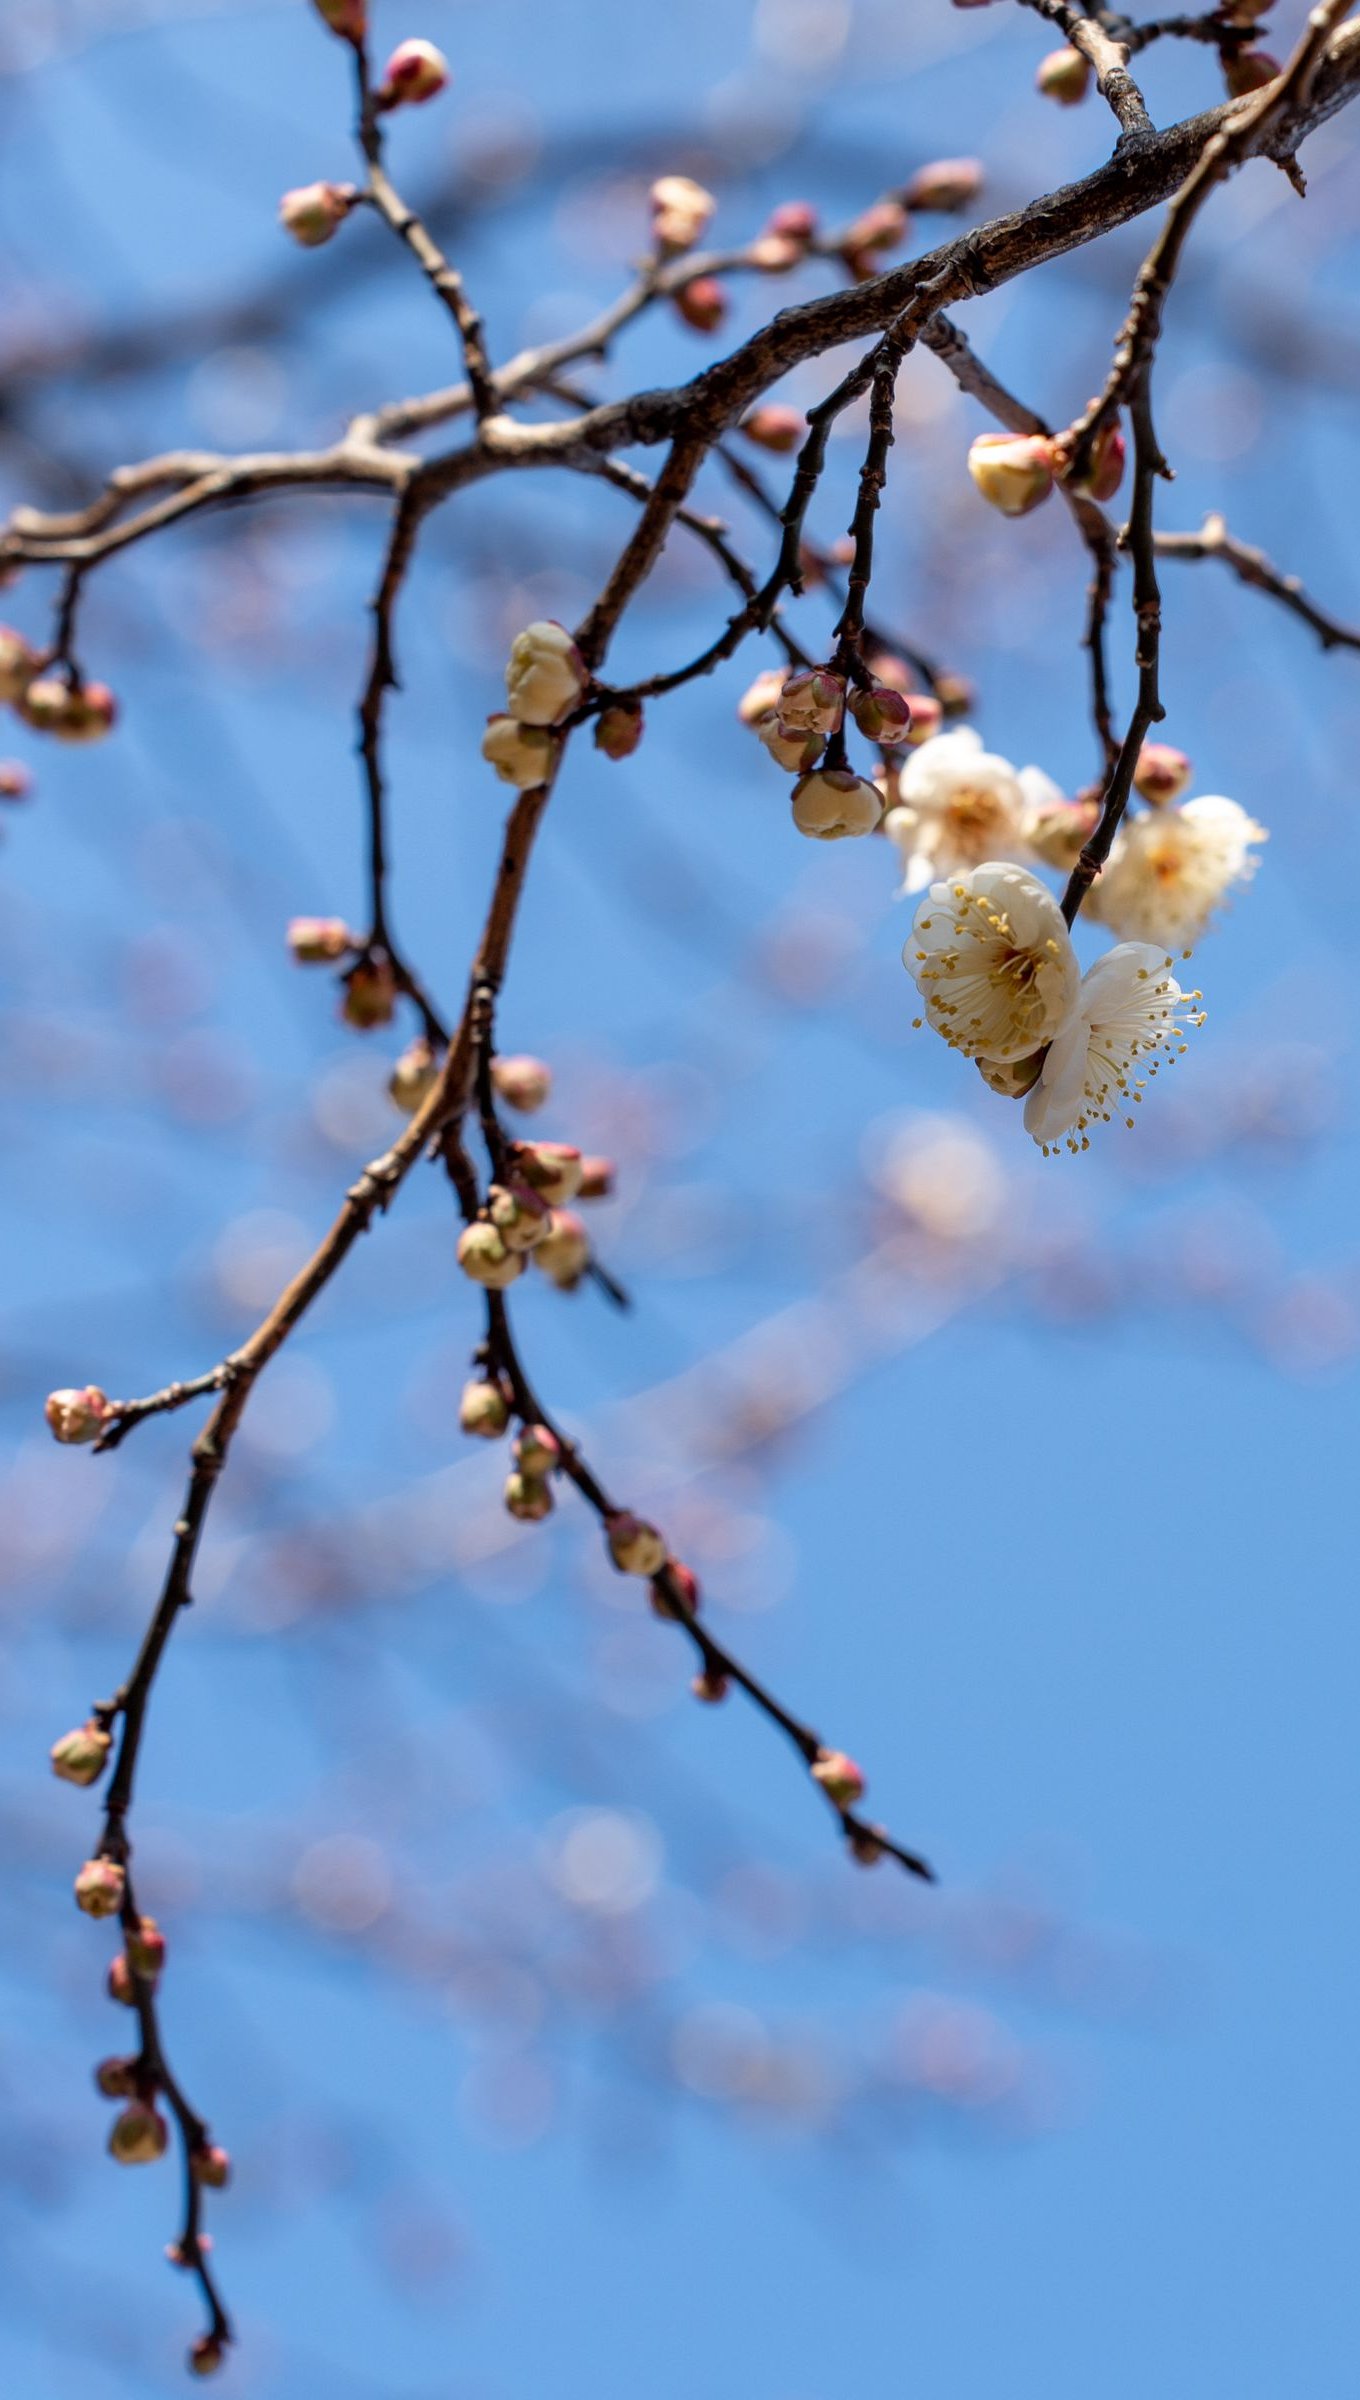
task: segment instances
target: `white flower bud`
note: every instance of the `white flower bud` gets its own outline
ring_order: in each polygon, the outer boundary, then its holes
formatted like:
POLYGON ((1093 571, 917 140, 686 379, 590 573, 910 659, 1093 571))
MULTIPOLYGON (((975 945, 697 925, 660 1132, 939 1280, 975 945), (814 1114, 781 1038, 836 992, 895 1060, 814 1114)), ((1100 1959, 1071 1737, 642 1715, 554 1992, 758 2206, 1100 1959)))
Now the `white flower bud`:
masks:
POLYGON ((589 1240, 582 1222, 572 1211, 554 1209, 548 1231, 531 1253, 534 1262, 560 1290, 573 1290, 579 1283, 591 1258, 589 1240))
POLYGON ((650 195, 653 235, 658 247, 675 253, 691 248, 706 229, 716 210, 717 202, 713 195, 688 176, 674 175, 660 178, 652 185, 650 195))
POLYGON ((520 723, 513 715, 501 713, 490 715, 481 744, 482 757, 494 767, 500 780, 521 790, 533 789, 546 783, 553 773, 559 745, 557 737, 543 728, 520 723))
POLYGON ((458 1243, 457 1255, 460 1268, 474 1281, 487 1288, 503 1289, 516 1280, 524 1270, 524 1256, 509 1248, 494 1225, 483 1219, 466 1227, 458 1243))
POLYGON ((981 496, 1008 517, 1026 514, 1047 499, 1053 487, 1054 471, 1053 445, 1047 437, 988 433, 975 438, 968 452, 968 470, 981 496))
POLYGON ((873 785, 847 770, 827 770, 804 775, 795 786, 792 798, 793 823, 800 832, 812 839, 832 840, 869 834, 879 824, 883 811, 882 796, 873 785))
POLYGON ((522 725, 545 727, 557 724, 578 705, 589 679, 579 652, 570 634, 556 621, 542 620, 530 624, 514 638, 506 671, 506 686, 510 713, 522 725))

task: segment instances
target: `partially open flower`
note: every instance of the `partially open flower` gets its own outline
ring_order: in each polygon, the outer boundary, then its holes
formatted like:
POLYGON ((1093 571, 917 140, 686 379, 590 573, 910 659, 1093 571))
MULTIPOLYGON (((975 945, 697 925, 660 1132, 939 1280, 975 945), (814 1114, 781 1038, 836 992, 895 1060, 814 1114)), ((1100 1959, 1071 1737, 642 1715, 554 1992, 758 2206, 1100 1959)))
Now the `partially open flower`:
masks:
POLYGON ((564 1144, 547 1142, 517 1143, 514 1147, 515 1162, 524 1180, 550 1204, 556 1206, 575 1197, 580 1188, 582 1163, 580 1149, 564 1144))
POLYGON ((89 1786, 98 1781, 107 1764, 112 1744, 111 1734, 92 1719, 69 1732, 53 1745, 50 1754, 53 1771, 59 1778, 80 1786, 89 1786))
POLYGON ((984 181, 982 163, 974 158, 955 158, 933 161, 917 170, 904 189, 902 197, 907 208, 927 213, 955 213, 970 206, 980 197, 984 181))
POLYGON ((85 1913, 97 1918, 107 1918, 117 1915, 122 1907, 126 1879, 123 1867, 111 1859, 101 1858, 85 1862, 75 1879, 74 1890, 78 1907, 85 1913))
POLYGON ((459 1240, 457 1251, 458 1262, 464 1273, 484 1288, 504 1289, 522 1274, 525 1262, 523 1254, 508 1247, 495 1226, 483 1219, 466 1227, 459 1240))
POLYGON ((543 1061, 527 1054, 496 1056, 491 1069, 493 1085, 499 1097, 520 1114, 535 1113, 545 1105, 551 1094, 552 1084, 551 1068, 543 1061))
POLYGON ((531 1253, 534 1262, 560 1290, 573 1290, 580 1283, 590 1260, 589 1238, 581 1221, 573 1212, 563 1209, 553 1209, 548 1232, 531 1253))
POLYGON ((359 959, 344 977, 344 993, 340 1012, 344 1022, 357 1030, 372 1030, 390 1023, 396 1011, 397 999, 396 977, 390 959, 380 953, 371 957, 359 959))
POLYGON ((460 1400, 459 1420, 462 1431, 471 1436, 495 1440, 508 1428, 511 1411, 507 1395, 497 1383, 483 1379, 469 1381, 464 1387, 460 1400))
POLYGON ((336 918, 299 917, 290 921, 287 931, 287 943, 292 956, 297 963, 335 963, 358 947, 358 938, 342 919, 336 918))
POLYGON ((826 738, 840 729, 843 720, 846 691, 844 679, 825 667, 792 670, 785 678, 776 705, 776 711, 782 728, 789 732, 815 732, 826 738))
POLYGON ((871 783, 847 770, 823 770, 804 775, 795 786, 792 798, 792 811, 794 826, 805 836, 823 841, 862 836, 873 831, 883 817, 882 796, 871 783))
POLYGON ((0 625, 0 702, 15 703, 22 697, 37 671, 39 657, 25 637, 10 626, 0 625))
POLYGON ((1027 1058, 1056 1034, 1075 1000, 1080 977, 1069 933, 1053 893, 1017 866, 989 861, 951 881, 935 883, 920 904, 903 958, 924 999, 928 1020, 950 1045, 972 1057, 1004 1062, 1027 1058))
POLYGON ((665 1564, 667 1556, 665 1541, 656 1528, 626 1510, 607 1518, 605 1527, 607 1543, 613 1563, 620 1571, 650 1579, 665 1564))
POLYGON ((1186 995, 1170 970, 1171 960, 1154 945, 1134 941, 1111 948, 1083 977, 1075 1006, 1051 1042, 1039 1076, 1025 1104, 1025 1127, 1046 1153, 1062 1139, 1073 1153, 1088 1146, 1087 1127, 1094 1121, 1112 1122, 1112 1106, 1118 1106, 1130 1126, 1134 1121, 1127 1107, 1141 1100, 1146 1076, 1157 1073, 1159 1053, 1171 1060, 1185 1052, 1185 1031, 1203 1021, 1202 1013, 1185 1004, 1199 995, 1186 995))
POLYGON ((374 105, 383 111, 402 105, 427 102, 446 87, 450 79, 448 62, 434 44, 422 39, 410 39, 399 44, 388 60, 381 80, 374 94, 374 105))
POLYGON ((1191 761, 1184 752, 1168 744, 1148 741, 1141 748, 1133 775, 1134 787, 1146 801, 1157 806, 1165 806, 1179 798, 1191 779, 1192 770, 1191 761))
POLYGON ((545 728, 522 724, 512 715, 500 713, 489 716, 481 744, 481 754, 494 768, 499 779, 519 790, 534 789, 548 782, 554 772, 560 739, 545 728))
POLYGON ((91 1385, 75 1389, 60 1389, 49 1394, 44 1409, 46 1420, 56 1440, 64 1444, 83 1444, 96 1439, 116 1412, 101 1388, 91 1385))
POLYGON ((354 185, 322 180, 286 191, 281 198, 278 212, 281 226, 301 247, 319 247, 329 241, 354 207, 357 195, 354 185))
POLYGON ((1202 936, 1214 914, 1233 888, 1246 884, 1257 870, 1254 847, 1268 838, 1267 832, 1230 798, 1203 795, 1178 807, 1163 808, 1125 823, 1087 902, 1087 912, 1126 940, 1151 943, 1163 949, 1189 951, 1202 936))
POLYGON ((616 702, 603 709, 596 721, 594 736, 595 747, 612 760, 619 761, 633 754, 640 744, 644 730, 644 711, 641 702, 616 702))
POLYGON ((504 1503, 508 1513, 519 1521, 530 1522, 541 1521, 553 1511, 554 1503, 551 1488, 545 1480, 521 1471, 514 1471, 507 1477, 504 1488, 504 1503))
POLYGON ((968 471, 981 496, 1005 515, 1015 517, 1031 512, 1051 494, 1054 477, 1053 441, 1047 436, 985 433, 974 438, 968 453, 968 471))
POLYGON ((117 704, 108 686, 98 681, 74 685, 55 675, 45 675, 27 685, 18 702, 19 713, 33 730, 52 734, 61 741, 84 744, 99 740, 111 730, 117 718, 117 704))
POLYGON ((694 330, 705 333, 716 331, 725 319, 728 307, 727 297, 721 284, 711 276, 692 278, 673 294, 673 303, 682 320, 694 330))
POLYGON ((512 644, 505 677, 510 714, 522 725, 550 727, 564 719, 578 704, 590 679, 575 643, 566 629, 554 620, 536 620, 517 634, 512 644))
POLYGON ((717 203, 713 195, 691 178, 681 175, 660 177, 651 187, 650 199, 653 238, 660 249, 677 254, 691 248, 703 234, 716 211, 717 203))
POLYGON ((1062 105, 1075 105, 1085 98, 1091 80, 1091 68, 1087 59, 1073 47, 1063 46, 1047 54, 1041 61, 1035 77, 1036 87, 1041 94, 1062 105))
POLYGON ((851 1806, 858 1802, 865 1790, 865 1780, 861 1770, 845 1752, 822 1749, 811 1767, 812 1777, 838 1806, 851 1806))
POLYGON ((135 2098, 122 2110, 110 2129, 107 2146, 110 2154, 119 2164, 152 2163, 164 2154, 169 2138, 165 2120, 154 2106, 135 2098))
POLYGON ((807 421, 802 412, 790 406, 776 403, 765 403, 752 410, 741 421, 740 430, 757 446, 775 455, 788 455, 797 450, 807 431, 807 421))
POLYGON ((406 1115, 413 1115, 426 1099, 438 1080, 440 1069, 432 1045, 425 1036, 417 1036, 395 1062, 388 1080, 388 1091, 395 1105, 406 1115))

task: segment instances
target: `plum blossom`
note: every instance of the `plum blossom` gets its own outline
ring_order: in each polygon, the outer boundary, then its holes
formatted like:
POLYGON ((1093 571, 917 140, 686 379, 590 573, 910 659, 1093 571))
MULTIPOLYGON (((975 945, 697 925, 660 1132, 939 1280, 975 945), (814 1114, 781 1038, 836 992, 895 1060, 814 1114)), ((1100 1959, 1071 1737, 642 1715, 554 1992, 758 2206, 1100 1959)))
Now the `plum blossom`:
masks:
POLYGON ((1139 817, 1121 831, 1105 869, 1091 892, 1086 912, 1124 939, 1188 952, 1201 937, 1230 890, 1251 880, 1258 862, 1251 851, 1269 836, 1236 802, 1221 796, 1202 796, 1175 808, 1164 808, 1139 817))
POLYGON ((1170 1061, 1185 1051, 1185 1030, 1203 1021, 1203 1012, 1193 1007, 1199 993, 1186 994, 1171 971, 1171 959, 1156 945, 1136 942, 1117 945, 1102 956, 1083 977, 1076 1002, 1053 1039, 1025 1106, 1025 1128, 1047 1154, 1063 1138, 1072 1152, 1088 1146, 1087 1127, 1094 1121, 1112 1122, 1112 1107, 1121 1107, 1130 1126, 1129 1103, 1140 1103, 1146 1077, 1157 1073, 1159 1052, 1170 1061))
POLYGON ((967 726, 933 737, 908 757, 900 773, 897 804, 889 810, 882 827, 899 849, 904 865, 904 892, 922 891, 935 877, 956 875, 990 861, 1028 859, 1024 828, 1026 814, 1044 801, 1063 797, 1038 769, 1016 770, 1006 759, 984 750, 979 733, 967 726))
POLYGON ((992 859, 949 882, 935 883, 919 907, 902 958, 922 993, 928 1019, 950 1045, 977 1059, 1004 1063, 1029 1058, 1056 1035, 1075 1003, 1081 979, 1069 933, 1053 893, 1019 866, 992 859))

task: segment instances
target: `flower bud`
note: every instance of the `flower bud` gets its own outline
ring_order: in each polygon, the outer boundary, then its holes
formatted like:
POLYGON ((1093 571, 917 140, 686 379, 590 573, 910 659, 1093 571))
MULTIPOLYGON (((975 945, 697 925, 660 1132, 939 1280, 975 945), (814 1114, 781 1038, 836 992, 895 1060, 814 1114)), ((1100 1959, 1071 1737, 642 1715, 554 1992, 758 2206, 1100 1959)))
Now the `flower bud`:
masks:
POLYGON ((108 686, 98 681, 76 685, 49 674, 29 683, 17 704, 21 716, 34 730, 51 734, 68 743, 89 743, 103 738, 112 728, 117 716, 117 704, 108 686))
POLYGON ((509 1248, 495 1226, 484 1220, 479 1220, 464 1229, 457 1247, 458 1262, 464 1273, 484 1288, 503 1289, 516 1280, 523 1271, 524 1261, 522 1254, 509 1248))
POLYGON ((682 1562, 670 1559, 653 1584, 651 1598, 655 1613, 664 1619, 683 1622, 698 1615, 700 1607, 700 1586, 692 1570, 682 1562))
POLYGON ((850 695, 849 706, 859 730, 868 740, 886 745, 901 745, 909 739, 912 721, 912 712, 909 702, 902 693, 886 685, 875 684, 865 689, 857 689, 850 695))
POLYGON ((776 706, 786 680, 785 671, 776 668, 763 670, 748 688, 738 704, 737 712, 740 723, 756 729, 776 706))
POLYGON ((825 736, 816 730, 799 731, 785 728, 777 714, 772 710, 756 727, 758 738, 777 765, 792 773, 805 774, 815 765, 825 746, 825 736))
POLYGON ((977 696, 974 684, 965 676, 949 671, 937 672, 934 681, 934 692, 946 719, 968 716, 975 708, 977 696))
POLYGON ((103 2096, 112 2099, 133 2097, 137 2090, 139 2060, 135 2057, 122 2057, 112 2056, 99 2061, 94 2071, 95 2086, 103 2096))
POLYGON ((24 800, 32 790, 32 777, 29 771, 20 761, 4 760, 0 762, 0 800, 15 802, 24 800))
POLYGON ((644 732, 644 712, 641 702, 610 703, 595 721, 594 746, 611 760, 618 761, 631 755, 639 746, 644 732))
POLYGON ((464 1387, 460 1400, 459 1419, 461 1430, 467 1435, 490 1439, 499 1438, 507 1429, 510 1419, 510 1403, 500 1385, 489 1380, 469 1380, 464 1387))
POLYGON ((552 1512, 554 1505, 553 1495, 548 1482, 517 1470, 507 1476, 504 1488, 504 1504, 509 1514, 521 1522, 539 1522, 552 1512))
POLYGON ((886 199, 874 204, 860 215, 847 230, 843 238, 842 256, 849 257, 896 248, 906 237, 911 227, 905 208, 896 200, 886 199))
POLYGON ((862 1798, 865 1788, 865 1779, 858 1765, 842 1751, 832 1751, 822 1748, 811 1766, 812 1776, 835 1804, 842 1807, 852 1806, 862 1798))
POLYGON ((204 2144, 190 2154, 189 2165, 195 2181, 205 2188, 225 2189, 230 2181, 232 2164, 229 2153, 220 2145, 204 2144))
POLYGON ((775 706, 782 730, 788 732, 812 730, 826 737, 838 731, 843 721, 845 698, 845 680, 824 667, 792 671, 786 678, 775 706))
MULTIPOLYGON (((1087 466, 1083 474, 1062 474, 1062 480, 1069 489, 1103 504, 1115 497, 1123 478, 1126 456, 1125 438, 1117 417, 1110 417, 1100 423, 1092 439, 1087 466)), ((1061 468, 1062 448, 1061 443, 1054 455, 1061 468)))
POLYGON ((982 162, 974 158, 953 158, 934 161, 918 169, 903 191, 902 197, 905 207, 928 213, 955 213, 972 205, 980 197, 984 182, 982 162))
POLYGON ((555 766, 559 745, 557 737, 544 728, 522 724, 512 715, 502 713, 490 715, 481 744, 481 754, 494 768, 499 779, 521 790, 537 788, 550 780, 555 766))
POLYGON ((807 431, 807 421, 803 413, 793 407, 775 403, 766 403, 753 409, 741 422, 740 429, 753 444, 775 455, 789 455, 798 449, 807 431))
POLYGON ((123 1867, 112 1859, 98 1858, 85 1862, 75 1879, 74 1892, 78 1908, 95 1918, 108 1918, 118 1914, 123 1904, 126 1877, 123 1867))
POLYGON ((95 1440, 116 1412, 104 1392, 91 1384, 79 1389, 60 1389, 49 1394, 44 1409, 46 1420, 56 1440, 64 1444, 80 1444, 95 1440))
POLYGON ((382 111, 402 105, 424 103, 444 89, 450 80, 450 69, 442 53, 428 40, 414 39, 400 43, 388 60, 380 83, 374 94, 374 105, 382 111))
POLYGON ((851 1854, 856 1863, 862 1866, 871 1867, 879 1864, 885 1854, 884 1843, 876 1829, 857 1827, 849 1827, 847 1837, 851 1854))
POLYGON ((112 1744, 111 1734, 92 1719, 67 1733, 52 1746, 50 1755, 53 1771, 61 1779, 79 1786, 89 1786, 97 1782, 107 1764, 112 1744))
POLYGON ((372 1030, 390 1023, 395 1014, 397 1001, 397 984, 392 964, 384 954, 358 960, 344 977, 345 990, 340 1012, 343 1021, 356 1030, 372 1030))
POLYGON ((691 1681, 691 1689, 693 1696, 702 1703, 713 1705, 719 1704, 725 1700, 729 1691, 729 1678, 716 1667, 707 1667, 691 1681))
POLYGON ((580 1218, 568 1210, 553 1209, 548 1233, 536 1246, 531 1254, 534 1262, 560 1290, 575 1290, 591 1259, 589 1240, 580 1218))
POLYGON ((153 1916, 144 1915, 125 1933, 125 1949, 129 1964, 134 1973, 146 1980, 154 1982, 163 1968, 166 1954, 166 1940, 153 1916))
POLYGON ((614 1188, 616 1169, 613 1161, 607 1157, 586 1155, 581 1160, 581 1179, 577 1196, 584 1200, 600 1199, 610 1196, 614 1188))
POLYGON ((983 1080, 992 1091, 1005 1098, 1018 1099, 1025 1097, 1037 1082, 1046 1056, 1046 1049, 1041 1049, 1025 1058, 1009 1062, 997 1062, 981 1059, 975 1061, 983 1080))
POLYGON ((716 211, 717 203, 713 195, 689 177, 677 175, 659 178, 651 187, 650 199, 653 237, 659 249, 673 253, 686 251, 702 236, 716 211))
POLYGON ((314 7, 328 28, 338 35, 357 43, 363 41, 367 34, 366 0, 313 0, 314 7))
POLYGON ((703 333, 712 333, 720 327, 727 313, 728 303, 723 287, 714 277, 705 276, 693 279, 682 286, 672 295, 674 307, 684 322, 694 330, 703 333))
POLYGON ((805 245, 815 237, 818 227, 818 215, 812 204, 804 201, 789 201, 778 205, 771 213, 766 229, 768 233, 805 245))
POLYGON ((1282 72, 1281 64, 1276 58, 1262 51, 1239 50, 1222 58, 1225 87, 1232 98, 1243 97, 1276 80, 1282 72))
POLYGON ((913 691, 904 695, 910 711, 910 722, 905 737, 907 747, 918 747, 939 733, 944 720, 944 712, 940 702, 933 694, 918 693, 913 691))
POLYGON ((417 1036, 395 1062, 388 1079, 388 1092, 395 1105, 406 1115, 413 1115, 428 1096, 438 1079, 439 1067, 432 1045, 425 1036, 417 1036))
POLYGON ((133 2099, 124 2107, 110 2129, 107 2146, 110 2154, 119 2164, 152 2163, 164 2154, 168 2140, 168 2130, 164 2119, 155 2107, 144 2101, 133 2099))
POLYGON ((308 248, 322 246, 331 239, 356 203, 355 186, 323 180, 289 190, 281 196, 278 212, 280 225, 298 245, 308 248))
POLYGON ((20 700, 33 678, 38 666, 38 655, 24 636, 12 627, 0 624, 0 701, 12 703, 20 700))
POLYGON ((803 776, 796 785, 792 796, 793 821, 798 831, 811 838, 825 841, 864 835, 875 829, 883 814, 882 797, 873 785, 848 770, 825 770, 803 776))
POLYGON ((799 263, 805 254, 806 244, 791 237, 765 232, 747 246, 746 257, 749 264, 758 271, 770 273, 786 272, 799 263))
POLYGON ((225 2351, 221 2338, 213 2334, 205 2334, 195 2341, 188 2355, 189 2370, 195 2376, 206 2377, 216 2373, 224 2365, 225 2351))
POLYGON ((523 1474, 532 1478, 543 1478, 558 1467, 561 1461, 561 1446, 556 1436, 542 1424, 524 1427, 515 1439, 514 1448, 516 1463, 523 1474))
POLYGON ((1098 804, 1086 801, 1052 803, 1038 808, 1025 821, 1024 838, 1027 845, 1044 864, 1063 873, 1071 872, 1099 816, 1098 804))
POLYGON ((512 643, 505 676, 510 714, 522 725, 545 727, 557 724, 577 706, 590 679, 572 636, 556 621, 539 620, 522 629, 512 643))
POLYGON ((514 1159, 519 1172, 529 1185, 554 1207, 575 1197, 580 1188, 582 1165, 580 1149, 560 1143, 539 1142, 514 1144, 514 1159))
POLYGON ((605 1523, 606 1540, 613 1563, 619 1571, 649 1579, 666 1563, 667 1553, 664 1539, 656 1528, 629 1512, 623 1511, 610 1516, 605 1523))
POLYGON ((493 1085, 501 1100, 521 1114, 535 1113, 545 1105, 552 1092, 552 1069, 543 1061, 526 1053, 496 1057, 491 1070, 493 1085))
POLYGON ((1133 774, 1133 785, 1143 798, 1154 805, 1163 806, 1177 799, 1189 784, 1192 772, 1191 761, 1185 753, 1167 743, 1149 742, 1142 745, 1133 774))
POLYGON ((1053 444, 1046 436, 988 433, 977 436, 970 446, 967 464, 972 480, 983 498, 1007 516, 1017 517, 1029 512, 1047 499, 1053 487, 1054 471, 1053 444))
POLYGON ((524 1252, 534 1249, 549 1232, 552 1212, 542 1195, 523 1181, 507 1186, 492 1185, 488 1194, 487 1214, 505 1246, 512 1251, 524 1252))
POLYGON ((109 1998, 121 2005, 134 2009, 137 2004, 137 1991, 133 1974, 125 1953, 120 1951, 110 1964, 106 1979, 106 1987, 109 1998))
POLYGON ((359 947, 358 938, 342 920, 338 918, 299 917, 290 921, 287 931, 287 945, 296 963, 335 963, 359 947))
POLYGON ((1064 106, 1077 104, 1085 98, 1091 78, 1091 69, 1088 60, 1074 48, 1063 46, 1047 54, 1041 61, 1035 77, 1036 87, 1041 94, 1064 106))

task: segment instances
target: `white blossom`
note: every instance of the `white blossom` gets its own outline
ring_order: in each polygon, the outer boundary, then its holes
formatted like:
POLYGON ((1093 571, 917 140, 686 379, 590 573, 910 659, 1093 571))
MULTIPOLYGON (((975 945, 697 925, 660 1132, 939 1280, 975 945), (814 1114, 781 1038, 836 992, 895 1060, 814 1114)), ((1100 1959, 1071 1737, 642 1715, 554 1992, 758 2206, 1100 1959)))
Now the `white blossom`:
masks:
POLYGON ((1054 895, 1021 867, 994 859, 953 880, 934 884, 918 909, 903 959, 923 995, 928 1019, 947 1041, 970 1057, 1006 1063, 1030 1057, 1057 1033, 1075 1002, 1081 978, 1071 940, 1054 895))
POLYGON ((1025 779, 1032 776, 1061 798, 1035 768, 1018 772, 1001 756, 986 752, 975 729, 964 727, 936 736, 911 752, 900 772, 898 802, 884 819, 884 830, 900 850, 904 866, 904 891, 922 891, 934 877, 966 871, 988 861, 1026 858, 1023 824, 1028 803, 1025 779))
POLYGON ((543 727, 523 724, 510 714, 498 713, 489 717, 481 745, 482 756, 493 766, 499 779, 521 790, 534 788, 547 782, 552 774, 558 747, 558 738, 543 727))
POLYGON ((1165 951, 1152 944, 1122 943, 1104 954, 1083 976, 1076 1002, 1052 1041, 1039 1076, 1025 1103, 1025 1128, 1046 1152, 1063 1137, 1072 1151, 1088 1147, 1087 1127, 1094 1121, 1112 1122, 1112 1109, 1119 1106, 1132 1126, 1129 1105, 1140 1102, 1147 1077, 1157 1073, 1160 1053, 1170 1060, 1184 1052, 1186 1028, 1202 1023, 1203 1012, 1192 1007, 1199 994, 1184 994, 1165 951))
POLYGON ((538 620, 521 631, 514 639, 505 673, 509 711, 523 725, 554 726, 576 706, 588 682, 585 667, 571 635, 556 621, 538 620))
POLYGON ((1126 940, 1152 942, 1171 950, 1189 951, 1205 931, 1214 912, 1233 888, 1249 881, 1258 866, 1252 848, 1269 836, 1233 799, 1205 795, 1182 805, 1143 814, 1121 829, 1111 855, 1088 900, 1087 912, 1126 940))

